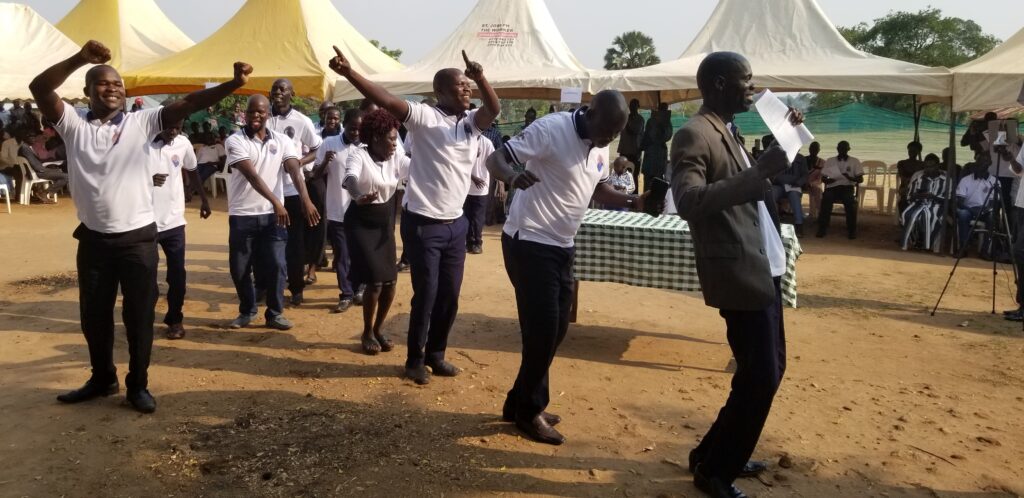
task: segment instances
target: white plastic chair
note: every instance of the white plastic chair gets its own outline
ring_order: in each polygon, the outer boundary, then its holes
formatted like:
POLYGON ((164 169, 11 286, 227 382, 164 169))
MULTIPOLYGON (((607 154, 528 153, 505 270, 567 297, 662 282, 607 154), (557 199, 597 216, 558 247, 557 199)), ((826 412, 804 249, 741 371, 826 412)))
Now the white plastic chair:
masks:
POLYGON ((900 188, 902 184, 902 180, 899 175, 898 170, 898 163, 893 163, 888 170, 888 174, 892 179, 891 185, 888 187, 886 213, 896 213, 898 219, 900 214, 896 202, 900 188))
POLYGON ((0 191, 3 195, 6 203, 7 213, 11 215, 11 204, 10 200, 11 194, 8 188, 7 184, 0 184, 0 191))
POLYGON ((230 179, 231 175, 230 173, 216 172, 211 176, 209 180, 210 184, 210 188, 213 198, 217 198, 218 186, 218 180, 223 181, 224 183, 224 192, 227 193, 227 186, 230 179))
POLYGON ((864 184, 860 185, 858 189, 858 206, 863 207, 867 191, 874 191, 879 213, 884 213, 884 201, 883 197, 885 189, 887 185, 887 167, 885 163, 880 161, 868 160, 862 164, 866 177, 864 184))
MULTIPOLYGON (((35 171, 31 168, 28 162, 25 158, 19 158, 17 164, 21 167, 23 181, 20 193, 19 203, 23 205, 30 205, 30 195, 33 188, 37 185, 49 186, 53 181, 41 179, 37 176, 35 171)), ((57 202, 57 193, 48 194, 53 201, 57 202)))

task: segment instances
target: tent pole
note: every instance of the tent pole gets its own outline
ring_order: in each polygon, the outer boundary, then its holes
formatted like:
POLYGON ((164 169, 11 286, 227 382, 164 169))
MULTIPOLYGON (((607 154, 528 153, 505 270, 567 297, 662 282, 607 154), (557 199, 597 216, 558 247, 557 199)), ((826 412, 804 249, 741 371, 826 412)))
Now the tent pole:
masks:
MULTIPOLYGON (((913 94, 914 123, 914 142, 920 142, 920 135, 919 130, 921 115, 921 110, 923 106, 918 103, 918 96, 913 94)), ((918 157, 919 161, 922 158, 918 157)))
POLYGON ((938 240, 934 247, 934 252, 937 254, 941 253, 946 236, 947 219, 952 219, 954 203, 952 201, 952 194, 954 189, 956 170, 956 116, 951 103, 949 114, 949 152, 947 160, 947 180, 945 185, 944 202, 938 240))

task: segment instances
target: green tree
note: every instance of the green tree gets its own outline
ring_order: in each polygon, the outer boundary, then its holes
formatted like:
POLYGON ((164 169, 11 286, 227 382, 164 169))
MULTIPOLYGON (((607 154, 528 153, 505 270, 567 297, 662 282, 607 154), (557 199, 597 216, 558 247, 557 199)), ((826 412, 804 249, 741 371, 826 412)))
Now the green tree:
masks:
POLYGON ((380 51, 396 60, 400 60, 401 55, 403 54, 403 50, 399 49, 389 49, 388 47, 384 46, 377 40, 372 39, 368 41, 372 44, 372 45, 380 50, 380 51))
MULTIPOLYGON (((870 24, 863 23, 850 27, 838 27, 839 31, 851 45, 860 50, 876 55, 928 66, 953 67, 983 55, 1000 43, 999 39, 983 32, 980 26, 973 21, 954 17, 944 17, 940 9, 927 8, 916 12, 894 11, 870 24)), ((811 109, 825 109, 853 102, 861 102, 903 112, 913 112, 913 97, 905 95, 839 92, 821 92, 812 99, 811 109)), ((925 109, 925 117, 946 119, 949 107, 932 105, 925 109)))
POLYGON ((657 64, 661 62, 656 53, 652 38, 639 31, 630 31, 615 37, 611 46, 606 50, 604 68, 609 70, 637 68, 657 64))

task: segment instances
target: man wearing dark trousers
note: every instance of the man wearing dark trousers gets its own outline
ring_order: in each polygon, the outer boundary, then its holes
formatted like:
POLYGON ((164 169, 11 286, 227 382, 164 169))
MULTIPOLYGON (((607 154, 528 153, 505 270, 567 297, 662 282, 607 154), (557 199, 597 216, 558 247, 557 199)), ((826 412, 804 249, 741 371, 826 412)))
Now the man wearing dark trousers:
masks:
MULTIPOLYGON (((786 169, 789 163, 785 152, 776 145, 766 150, 755 163, 739 142, 733 120, 735 114, 748 111, 753 101, 754 89, 750 65, 742 55, 718 51, 707 56, 698 67, 697 80, 705 102, 701 110, 674 137, 671 150, 672 190, 679 215, 688 222, 694 243, 697 270, 706 305, 719 309, 727 327, 727 338, 737 365, 728 399, 699 445, 690 453, 689 462, 696 486, 710 496, 738 498, 746 496, 733 484, 736 478, 764 471, 764 463, 748 462, 758 441, 785 368, 785 343, 781 304, 780 278, 785 272, 786 261, 769 179, 786 169)), ((793 110, 790 119, 794 124, 802 122, 802 114, 793 110)))
POLYGON ((148 369, 152 347, 154 312, 157 295, 157 227, 153 208, 152 177, 146 165, 145 149, 160 131, 217 102, 243 86, 253 68, 247 64, 234 63, 234 79, 216 87, 193 93, 162 108, 124 114, 125 90, 120 76, 114 68, 103 64, 111 59, 110 50, 99 42, 89 40, 79 52, 47 69, 33 80, 29 87, 44 117, 51 122, 66 143, 71 191, 80 223, 74 234, 79 241, 77 260, 80 296, 81 325, 89 348, 92 375, 82 388, 57 396, 60 402, 75 403, 116 393, 119 388, 113 357, 114 325, 113 312, 119 286, 124 297, 122 314, 129 346, 129 371, 125 380, 128 400, 136 410, 148 414, 156 410, 156 402, 148 390, 148 369), (89 112, 82 116, 55 92, 71 74, 87 64, 99 64, 86 71, 85 92, 90 102, 89 112))
MULTIPOLYGON (((610 207, 640 209, 647 196, 639 197, 616 191, 609 181, 611 164, 608 146, 626 125, 628 112, 624 97, 618 91, 602 91, 595 95, 590 106, 571 112, 547 114, 488 158, 488 168, 494 176, 522 190, 513 201, 503 230, 502 245, 506 271, 515 290, 523 346, 520 370, 503 406, 503 419, 514 423, 526 435, 542 443, 560 445, 566 439, 553 427, 561 418, 545 411, 549 402, 548 372, 558 347, 567 333, 573 292, 572 268, 574 255, 573 240, 591 200, 610 207), (525 164, 526 170, 518 173, 512 164, 525 164)), ((660 213, 662 200, 655 209, 660 213)))
POLYGON ((409 260, 413 287, 405 375, 421 386, 430 382, 429 366, 433 375, 456 376, 460 369, 444 359, 448 337, 456 316, 465 263, 467 224, 462 207, 468 193, 479 140, 483 130, 489 127, 500 112, 498 97, 485 77, 481 65, 470 61, 464 51, 465 72, 452 68, 442 69, 435 74, 433 85, 437 106, 408 102, 393 95, 356 72, 335 46, 336 57, 330 61, 331 68, 346 79, 367 98, 405 123, 413 144, 401 226, 404 251, 409 260), (483 107, 469 111, 473 80, 482 98, 483 107))
MULTIPOLYGON (((1012 210, 1017 222, 1018 230, 1013 233, 1013 243, 1014 259, 1017 266, 1017 291, 1016 300, 1019 308, 1012 310, 1004 311, 1004 316, 1007 320, 1016 321, 1024 321, 1024 278, 1024 229, 1019 229, 1024 227, 1024 189, 1019 186, 1012 204, 1012 210)), ((1003 161, 1013 173, 1019 177, 1024 176, 1024 146, 1019 146, 1016 157, 1011 146, 997 148, 996 153, 1000 155, 1003 161)), ((1007 206, 1011 205, 1007 199, 1007 206)))
POLYGON ((837 202, 843 203, 846 220, 846 225, 848 238, 852 240, 856 238, 857 228, 857 215, 858 205, 855 193, 855 186, 863 182, 863 169, 859 160, 855 157, 849 156, 850 144, 846 141, 840 141, 837 146, 837 155, 826 160, 822 172, 822 178, 825 188, 819 210, 820 214, 816 237, 821 238, 826 235, 830 224, 833 205, 837 202))
MULTIPOLYGON (((282 79, 275 80, 270 91, 270 97, 272 116, 266 124, 269 129, 285 135, 293 141, 294 149, 305 172, 311 172, 316 155, 316 150, 322 145, 322 140, 310 118, 292 107, 293 87, 289 79, 282 79)), ((306 272, 305 228, 303 223, 298 222, 289 224, 286 251, 287 279, 293 307, 302 304, 306 272)), ((300 198, 299 191, 290 176, 284 175, 284 205, 291 219, 300 220, 304 218, 303 202, 300 198)), ((257 276, 257 287, 264 291, 264 286, 259 283, 261 279, 257 276)), ((301 183, 305 183, 304 176, 301 183)))
POLYGON ((463 206, 463 210, 468 223, 466 243, 467 251, 472 254, 482 254, 482 235, 483 227, 485 223, 487 207, 491 198, 489 191, 491 176, 486 166, 486 159, 496 150, 490 140, 480 140, 473 170, 471 177, 472 184, 463 206))
MULTIPOLYGON (((185 229, 185 200, 183 172, 188 172, 192 184, 202 185, 199 177, 197 159, 190 141, 180 134, 181 123, 176 123, 160 132, 149 146, 149 164, 154 180, 153 196, 155 217, 158 231, 157 240, 165 255, 167 270, 166 279, 168 286, 167 296, 168 308, 164 321, 168 328, 166 334, 167 339, 182 339, 186 332, 183 325, 184 316, 182 311, 186 289, 185 248, 186 244, 185 229)), ((211 213, 205 189, 199 188, 201 200, 200 217, 206 220, 211 213)))
POLYGON ((639 109, 640 105, 638 99, 631 99, 629 103, 629 116, 626 125, 619 138, 619 143, 617 151, 621 156, 625 156, 634 166, 632 173, 634 185, 638 186, 640 170, 642 163, 641 141, 644 134, 644 119, 639 113, 639 109))

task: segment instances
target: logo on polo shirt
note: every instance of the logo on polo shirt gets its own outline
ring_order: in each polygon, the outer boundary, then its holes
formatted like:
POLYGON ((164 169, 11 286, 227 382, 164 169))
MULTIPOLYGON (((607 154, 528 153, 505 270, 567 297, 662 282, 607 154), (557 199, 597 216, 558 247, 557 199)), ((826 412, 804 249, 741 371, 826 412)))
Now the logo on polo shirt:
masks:
POLYGON ((289 126, 285 128, 284 133, 290 138, 294 139, 295 133, 295 131, 293 127, 289 126))
POLYGON ((598 172, 601 172, 603 169, 605 161, 605 157, 603 156, 599 156, 598 159, 596 167, 598 172))
POLYGON ((268 145, 269 150, 271 154, 275 154, 279 151, 278 150, 276 143, 272 142, 268 145))

